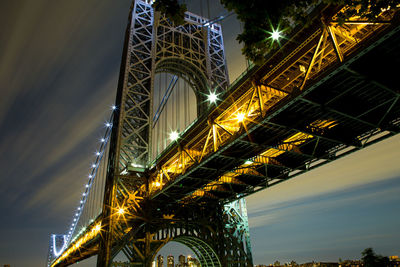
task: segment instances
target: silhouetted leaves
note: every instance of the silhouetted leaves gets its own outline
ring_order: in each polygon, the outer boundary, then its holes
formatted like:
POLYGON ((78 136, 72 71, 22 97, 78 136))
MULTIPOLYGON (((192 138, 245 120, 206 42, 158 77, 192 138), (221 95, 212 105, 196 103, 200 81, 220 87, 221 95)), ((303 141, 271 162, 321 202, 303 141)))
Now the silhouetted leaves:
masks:
POLYGON ((157 11, 159 11, 172 21, 175 25, 180 25, 184 24, 184 14, 187 10, 187 8, 185 4, 179 4, 177 0, 157 0, 152 4, 153 8, 157 11))
MULTIPOLYGON (((321 3, 319 0, 247 0, 220 0, 221 4, 227 9, 236 13, 239 20, 243 22, 243 32, 237 36, 237 40, 244 45, 242 51, 246 58, 258 63, 262 62, 266 53, 279 46, 279 42, 271 38, 271 33, 278 30, 287 35, 293 30, 295 25, 302 25, 306 26, 310 21, 309 15, 312 8, 321 3)), ((383 9, 394 8, 398 5, 398 0, 322 0, 323 4, 328 4, 340 6, 346 5, 350 7, 338 16, 339 21, 343 22, 356 14, 360 19, 367 19, 372 20, 376 19, 383 9)), ((155 8, 163 13, 177 24, 182 24, 184 20, 185 5, 179 4, 177 0, 156 0, 154 4, 155 8)))
POLYGON ((385 256, 375 254, 375 253, 372 248, 367 248, 361 253, 362 255, 362 260, 364 264, 364 267, 385 267, 389 266, 389 258, 385 256))

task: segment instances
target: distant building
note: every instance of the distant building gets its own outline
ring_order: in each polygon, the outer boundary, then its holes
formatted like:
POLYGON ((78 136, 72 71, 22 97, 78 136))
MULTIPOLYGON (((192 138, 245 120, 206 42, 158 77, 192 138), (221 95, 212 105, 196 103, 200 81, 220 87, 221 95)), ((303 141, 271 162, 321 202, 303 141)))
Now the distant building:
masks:
POLYGON ((363 266, 363 262, 359 260, 344 260, 346 261, 342 261, 339 265, 339 267, 361 267, 363 266))
POLYGON ((339 267, 339 263, 335 262, 310 262, 308 263, 301 264, 298 266, 305 267, 339 267))
MULTIPOLYGON (((114 261, 113 260, 112 266, 115 267, 130 267, 131 265, 131 263, 130 262, 114 261)), ((156 267, 156 265, 154 264, 156 264, 154 260, 152 263, 152 267, 156 267)))
POLYGON ((178 259, 178 263, 177 266, 180 267, 184 267, 186 266, 186 262, 185 257, 184 255, 180 255, 178 259))
POLYGON ((400 267, 400 260, 399 256, 389 256, 390 264, 389 266, 392 267, 400 267))
POLYGON ((167 267, 174 267, 174 256, 170 255, 168 256, 167 257, 167 267))
POLYGON ((315 263, 314 267, 339 267, 339 263, 335 262, 317 262, 319 263, 315 263))
POLYGON ((164 266, 163 263, 163 256, 162 255, 158 255, 157 258, 157 262, 156 266, 159 267, 163 267, 164 266))
POLYGON ((194 258, 189 255, 187 258, 187 266, 190 267, 199 267, 201 266, 199 261, 195 258, 194 258))

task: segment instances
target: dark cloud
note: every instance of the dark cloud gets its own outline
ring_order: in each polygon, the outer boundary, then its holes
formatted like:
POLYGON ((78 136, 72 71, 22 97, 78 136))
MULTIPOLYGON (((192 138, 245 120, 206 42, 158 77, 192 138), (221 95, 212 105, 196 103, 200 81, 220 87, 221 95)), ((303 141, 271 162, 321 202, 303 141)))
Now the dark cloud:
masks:
POLYGON ((51 1, 47 0, 27 1, 1 1, 0 6, 0 22, 2 26, 0 37, 0 152, 0 184, 0 206, 8 218, 0 221, 1 241, 0 264, 8 263, 15 266, 43 266, 47 255, 47 247, 50 233, 65 231, 87 180, 86 176, 101 136, 105 129, 103 123, 109 118, 111 105, 114 101, 125 27, 130 1, 118 1, 114 3, 107 1, 51 1))

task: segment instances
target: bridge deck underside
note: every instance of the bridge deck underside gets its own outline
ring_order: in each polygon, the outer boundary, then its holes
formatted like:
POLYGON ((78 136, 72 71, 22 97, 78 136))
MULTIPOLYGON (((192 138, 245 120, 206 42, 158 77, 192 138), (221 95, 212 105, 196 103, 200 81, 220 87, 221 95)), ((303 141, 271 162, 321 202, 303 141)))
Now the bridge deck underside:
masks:
MULTIPOLYGON (((335 66, 313 81, 308 83, 308 88, 281 101, 267 113, 262 122, 255 123, 241 136, 232 136, 232 141, 188 170, 161 194, 157 195, 157 199, 163 202, 182 199, 190 195, 197 189, 205 186, 225 173, 235 169, 248 159, 253 158, 253 173, 244 173, 236 176, 236 182, 219 183, 219 186, 208 190, 211 196, 226 202, 258 191, 360 149, 379 140, 393 135, 399 132, 400 109, 398 79, 394 66, 398 65, 400 36, 394 35, 347 66, 335 66), (333 120, 336 126, 326 131, 318 131, 310 126, 314 121, 333 120), (268 149, 275 149, 284 151, 269 162, 257 159, 257 155, 268 149), (307 139, 291 148, 283 140, 300 133, 308 135, 307 139)), ((208 122, 204 120, 198 124, 199 129, 206 126, 208 122)), ((190 139, 190 133, 182 138, 190 139)))
MULTIPOLYGON (((228 202, 251 194, 279 183, 396 134, 400 131, 400 91, 398 83, 398 67, 400 63, 400 41, 399 18, 395 24, 385 32, 375 35, 365 42, 343 62, 334 63, 307 81, 306 86, 301 90, 290 91, 256 120, 247 124, 245 128, 236 132, 214 151, 209 153, 175 177, 166 182, 158 191, 149 191, 149 198, 156 202, 151 204, 169 211, 187 201, 196 204, 215 202, 228 202), (193 193, 202 188, 208 194, 198 195, 193 193), (231 174, 230 179, 222 179, 227 173, 231 174), (313 126, 324 124, 329 126, 322 128, 313 126)), ((218 116, 233 103, 229 99, 237 100, 250 91, 256 78, 264 77, 269 70, 269 65, 278 64, 284 51, 280 51, 265 65, 252 69, 245 75, 221 97, 223 103, 201 118, 181 135, 179 142, 170 145, 159 157, 154 168, 145 174, 151 177, 142 177, 134 172, 123 178, 132 182, 124 182, 128 192, 135 192, 147 182, 149 186, 156 173, 188 143, 202 135, 203 141, 207 135, 206 128, 210 129, 210 119, 218 116)), ((98 253, 99 236, 83 245, 57 266, 64 266, 98 253)), ((141 226, 142 222, 139 218, 131 221, 131 233, 120 237, 113 247, 114 255, 119 252, 141 226)), ((119 233, 130 232, 123 229, 119 233)), ((306 31, 316 30, 311 27, 306 31)), ((202 152, 196 147, 196 152, 202 152)))

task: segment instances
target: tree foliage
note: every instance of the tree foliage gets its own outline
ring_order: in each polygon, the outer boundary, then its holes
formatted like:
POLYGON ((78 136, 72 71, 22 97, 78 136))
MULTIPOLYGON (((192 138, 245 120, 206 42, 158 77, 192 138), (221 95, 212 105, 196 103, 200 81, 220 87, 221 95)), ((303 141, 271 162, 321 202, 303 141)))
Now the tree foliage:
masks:
MULTIPOLYGON (((399 0, 273 0, 220 0, 221 4, 228 10, 236 13, 239 20, 243 22, 243 32, 237 36, 237 40, 244 45, 242 51, 246 58, 258 63, 263 61, 265 54, 279 44, 271 38, 271 33, 278 30, 288 35, 295 25, 306 25, 309 21, 309 14, 310 8, 317 5, 322 2, 326 4, 339 5, 346 5, 350 7, 338 17, 341 22, 355 15, 359 16, 362 19, 367 19, 372 20, 376 19, 383 9, 394 8, 399 5, 399 0)), ((177 0, 156 0, 154 6, 157 11, 160 11, 176 23, 180 24, 184 22, 184 13, 187 7, 183 4, 179 4, 177 0)))
POLYGON ((385 267, 389 266, 389 258, 385 256, 375 254, 374 250, 371 248, 367 248, 361 253, 362 255, 362 260, 364 264, 364 267, 385 267))
POLYGON ((184 14, 187 10, 187 8, 185 4, 181 4, 176 0, 156 0, 153 4, 153 8, 157 11, 159 11, 167 17, 177 25, 182 25, 184 22, 184 14))

